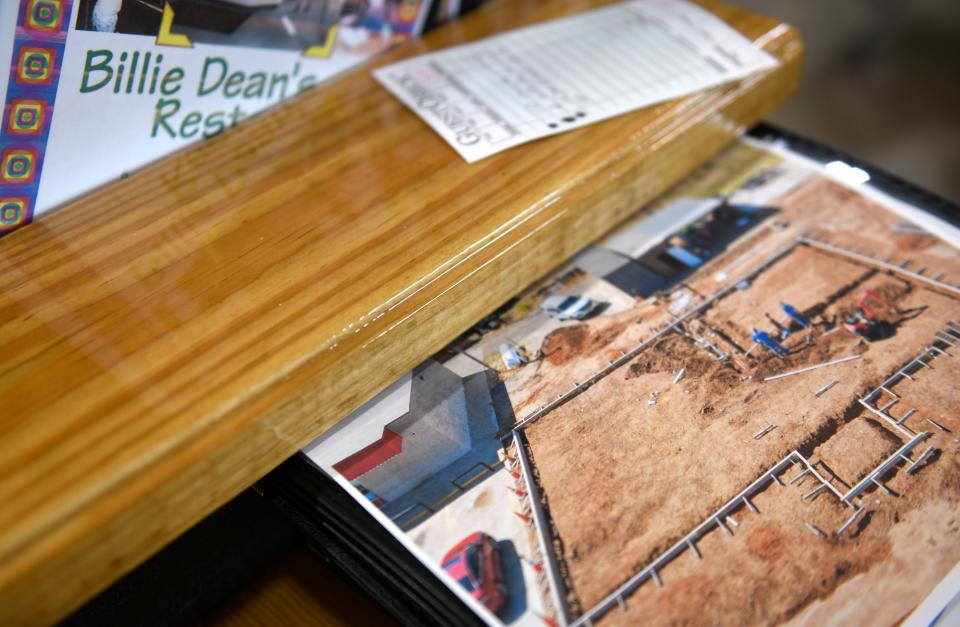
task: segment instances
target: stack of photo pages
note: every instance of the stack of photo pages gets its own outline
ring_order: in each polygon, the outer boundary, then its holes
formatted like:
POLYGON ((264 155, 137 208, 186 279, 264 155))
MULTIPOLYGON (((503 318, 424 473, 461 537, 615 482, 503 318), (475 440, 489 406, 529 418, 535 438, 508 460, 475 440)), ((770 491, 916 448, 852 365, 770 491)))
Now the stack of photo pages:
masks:
POLYGON ((823 147, 764 126, 736 143, 617 229, 499 308, 336 425, 262 482, 260 487, 309 531, 318 552, 347 573, 403 623, 448 625, 831 624, 957 624, 960 550, 960 257, 957 207, 823 147))

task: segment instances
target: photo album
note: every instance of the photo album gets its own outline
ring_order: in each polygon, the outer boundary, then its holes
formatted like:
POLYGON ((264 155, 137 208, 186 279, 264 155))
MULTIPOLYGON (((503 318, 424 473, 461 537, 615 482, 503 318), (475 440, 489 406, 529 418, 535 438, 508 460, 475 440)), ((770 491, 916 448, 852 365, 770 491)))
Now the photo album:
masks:
MULTIPOLYGON (((347 416, 319 416, 332 427, 256 485, 309 533, 315 549, 405 624, 578 627, 632 625, 958 625, 960 614, 960 208, 847 156, 765 125, 739 139, 615 229, 504 303, 347 416)), ((6 80, 0 81, 0 236, 179 149, 217 134, 475 6, 476 0, 4 0, 0 5, 0 58, 10 61, 6 80)), ((440 136, 456 159, 498 169, 502 152, 655 104, 760 75, 781 62, 697 3, 653 0, 616 4, 380 66, 369 77, 440 136)), ((743 127, 735 114, 715 103, 695 124, 743 127)), ((615 150, 640 152, 680 131, 664 126, 663 135, 626 139, 615 150)), ((595 168, 592 181, 638 170, 595 168)), ((514 185, 522 171, 504 168, 503 185, 514 185)), ((287 442, 286 456, 316 431, 287 442)))
MULTIPOLYGON (((892 616, 909 625, 931 625, 948 610, 960 583, 960 466, 958 459, 960 420, 960 233, 955 206, 906 194, 888 178, 838 155, 805 153, 777 131, 767 129, 740 140, 616 230, 492 313, 303 449, 299 472, 327 479, 359 506, 340 526, 375 524, 477 621, 492 625, 777 624, 888 624, 892 616)), ((329 499, 314 499, 300 511, 334 529, 329 499)), ((396 574, 388 585, 410 588, 412 577, 396 574)), ((369 553, 386 553, 371 534, 366 534, 369 553)))

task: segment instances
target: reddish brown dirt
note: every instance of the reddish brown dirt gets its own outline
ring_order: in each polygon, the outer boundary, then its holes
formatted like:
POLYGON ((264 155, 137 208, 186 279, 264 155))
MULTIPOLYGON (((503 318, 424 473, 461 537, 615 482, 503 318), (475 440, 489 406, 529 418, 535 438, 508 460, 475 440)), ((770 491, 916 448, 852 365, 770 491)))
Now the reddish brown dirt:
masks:
POLYGON ((589 333, 587 326, 582 324, 560 328, 553 331, 545 338, 541 348, 542 355, 550 364, 560 366, 577 357, 589 333))
POLYGON ((848 490, 861 480, 871 470, 904 444, 902 440, 888 428, 882 425, 864 409, 852 420, 839 429, 837 433, 814 451, 813 457, 823 462, 848 490))
MULTIPOLYGON (((834 533, 852 511, 827 494, 810 503, 799 497, 814 485, 810 480, 796 486, 772 485, 751 499, 759 515, 742 508, 733 515, 739 524, 732 537, 717 529, 696 543, 704 558, 700 561, 686 551, 660 572, 664 588, 647 583, 629 598, 626 613, 615 608, 599 621, 603 625, 657 624, 662 625, 714 624, 723 625, 795 623, 807 625, 890 625, 909 613, 960 559, 960 445, 950 434, 939 433, 931 440, 941 453, 938 459, 911 476, 901 468, 885 483, 900 496, 890 497, 874 489, 862 501, 869 512, 842 537, 834 533), (815 536, 806 526, 807 521, 827 533, 826 539, 815 536)), ((950 423, 960 428, 960 418, 950 423)))
POLYGON ((619 320, 614 323, 595 328, 586 323, 578 324, 557 329, 548 334, 541 345, 541 352, 547 362, 554 366, 562 366, 573 360, 581 359, 586 355, 595 354, 609 345, 621 335, 630 321, 626 320, 619 320))
POLYGON ((749 289, 735 291, 705 315, 706 322, 732 329, 731 334, 749 346, 752 328, 772 330, 773 326, 768 316, 779 322, 785 318, 780 309, 782 301, 791 304, 799 311, 812 318, 819 308, 832 303, 839 297, 851 291, 858 291, 859 284, 874 275, 871 270, 809 247, 800 246, 756 278, 749 289))
POLYGON ((533 408, 569 390, 575 382, 582 382, 620 356, 623 352, 631 350, 645 337, 651 334, 651 323, 659 320, 664 306, 641 303, 634 310, 596 317, 574 326, 585 328, 584 336, 575 347, 564 341, 563 336, 553 339, 548 335, 541 347, 545 354, 558 349, 558 353, 517 371, 505 381, 516 415, 522 416, 533 408))
POLYGON ((589 606, 663 550, 722 503, 722 495, 731 495, 794 448, 809 455, 847 422, 857 397, 915 354, 957 310, 957 301, 928 291, 915 290, 903 299, 904 306, 915 307, 921 298, 928 307, 922 314, 904 323, 897 335, 881 343, 867 345, 840 331, 790 357, 779 367, 786 371, 814 359, 821 361, 863 351, 861 359, 812 373, 764 383, 756 376, 744 381, 726 362, 705 367, 704 352, 678 336, 665 340, 641 354, 636 367, 628 366, 528 427, 527 432, 555 524, 564 542, 565 557, 576 590, 585 606, 589 606), (684 357, 698 351, 701 355, 691 359, 693 373, 674 386, 672 381, 684 357), (815 399, 813 392, 834 377, 842 381, 823 396, 815 399), (778 427, 762 439, 753 442, 752 435, 768 423, 778 427), (655 404, 648 403, 654 390, 658 392, 655 404))
POLYGON ((756 525, 749 533, 746 540, 746 549, 749 554, 768 562, 775 562, 781 558, 790 546, 791 540, 781 531, 779 526, 771 522, 763 522, 756 525))
POLYGON ((729 376, 718 386, 720 366, 672 385, 679 361, 669 348, 687 341, 678 336, 643 354, 642 369, 625 368, 622 376, 611 376, 526 429, 555 524, 564 542, 565 557, 577 594, 587 607, 669 546, 723 502, 721 495, 731 495, 794 448, 809 454, 826 441, 845 423, 857 396, 915 354, 918 347, 957 310, 955 301, 937 294, 913 292, 904 302, 914 307, 911 298, 923 298, 929 307, 922 315, 905 323, 896 336, 880 344, 864 345, 848 334, 836 333, 809 349, 820 361, 852 353, 854 347, 866 352, 859 360, 834 367, 826 376, 843 379, 819 400, 812 395, 823 379, 813 373, 766 383, 729 376), (756 442, 751 435, 767 424, 776 424, 777 429, 756 442), (649 405, 651 391, 658 391, 655 404, 649 405))
MULTIPOLYGON (((803 246, 764 272, 745 290, 734 292, 707 311, 698 330, 738 359, 720 363, 679 335, 666 337, 631 363, 528 427, 526 431, 576 596, 585 608, 592 606, 792 449, 816 459, 821 455, 844 482, 853 482, 894 444, 860 415, 856 399, 921 350, 948 319, 960 319, 960 300, 803 246), (896 308, 914 311, 889 339, 870 344, 842 330, 805 345, 806 333, 795 333, 784 343, 793 353, 783 360, 761 349, 744 358, 751 326, 771 327, 764 313, 778 317, 781 300, 813 313, 821 334, 844 308, 852 307, 864 289, 882 289, 897 297, 896 308), (853 354, 860 359, 767 383, 763 377, 853 354), (833 379, 840 382, 818 399, 812 393, 833 379), (777 428, 758 441, 751 436, 769 423, 777 428), (676 386, 671 383, 679 367, 687 367, 686 377, 676 386)), ((627 615, 616 610, 603 620, 613 624, 691 624, 771 624, 829 605, 833 597, 859 580, 885 586, 893 575, 917 577, 897 599, 881 599, 880 607, 912 608, 921 598, 924 585, 960 556, 960 542, 928 559, 892 561, 891 555, 903 550, 902 528, 920 537, 945 539, 943 527, 957 524, 942 512, 956 510, 960 481, 953 434, 937 433, 940 449, 952 451, 923 471, 908 497, 895 500, 894 515, 879 507, 853 539, 820 541, 801 523, 806 519, 830 532, 851 513, 827 492, 807 503, 792 486, 787 500, 775 500, 770 489, 759 496, 760 516, 741 511, 745 524, 732 540, 714 532, 703 540, 705 559, 699 563, 687 554, 666 569, 664 590, 646 584, 629 599, 627 615), (926 513, 937 525, 924 523, 926 513)), ((880 256, 891 249, 888 227, 900 220, 827 181, 814 180, 793 194, 778 217, 793 225, 758 242, 765 247, 737 269, 742 273, 790 239, 813 228, 829 231, 829 239, 865 242, 880 256)), ((925 373, 932 392, 913 403, 948 426, 957 422, 960 406, 953 378, 942 378, 946 365, 925 373)), ((594 372, 609 351, 601 356, 542 364, 540 389, 566 389, 585 372, 594 372)), ((923 247, 912 241, 910 255, 940 259, 937 269, 960 277, 957 255, 947 256, 935 241, 923 247)), ((618 348, 665 318, 661 310, 646 313, 643 325, 630 325, 610 346, 618 348)), ((722 255, 689 282, 707 294, 713 272, 732 261, 722 255)), ((890 484, 904 480, 900 471, 890 484)))
MULTIPOLYGON (((797 333, 780 343, 791 352, 788 356, 781 358, 762 347, 756 347, 748 362, 753 365, 752 374, 758 380, 836 359, 862 353, 867 347, 866 343, 842 330, 817 338, 811 345, 806 343, 806 333, 797 333)), ((822 334, 822 329, 817 330, 822 334)))
POLYGON ((898 263, 905 258, 910 260, 910 269, 927 268, 927 276, 933 276, 944 270, 955 282, 960 279, 956 268, 957 250, 936 237, 896 234, 889 230, 904 219, 901 217, 841 186, 824 179, 815 178, 792 193, 781 202, 785 217, 794 222, 806 232, 814 232, 849 248, 859 248, 872 253, 879 259, 893 253, 893 262, 898 263))
POLYGON ((880 320, 896 325, 902 318, 913 315, 903 310, 902 303, 915 288, 906 280, 884 274, 878 273, 865 281, 855 290, 836 300, 829 306, 825 308, 822 315, 826 319, 841 322, 844 317, 851 314, 860 307, 861 301, 865 300, 870 313, 875 319, 880 320))
POLYGON ((719 362, 709 357, 706 352, 694 346, 691 341, 676 334, 670 334, 661 339, 631 362, 625 375, 626 379, 636 378, 644 373, 662 371, 668 372, 672 371, 678 372, 681 368, 685 368, 685 377, 701 377, 709 374, 712 378, 721 369, 729 366, 729 362, 719 362))

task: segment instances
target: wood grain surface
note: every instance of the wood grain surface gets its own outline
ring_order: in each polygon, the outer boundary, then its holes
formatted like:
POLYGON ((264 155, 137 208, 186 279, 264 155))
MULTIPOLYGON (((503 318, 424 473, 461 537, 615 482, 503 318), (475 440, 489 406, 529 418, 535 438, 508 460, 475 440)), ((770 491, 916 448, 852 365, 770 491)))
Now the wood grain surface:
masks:
MULTIPOLYGON (((0 240, 0 618, 2 625, 53 622, 144 559, 539 276, 634 212, 790 95, 798 81, 802 46, 795 31, 772 20, 710 1, 704 4, 782 61, 781 67, 736 83, 509 150, 475 164, 467 164, 431 130, 371 79, 368 66, 130 176, 0 240)), ((380 63, 608 3, 604 0, 495 0, 463 20, 385 56, 380 63)))

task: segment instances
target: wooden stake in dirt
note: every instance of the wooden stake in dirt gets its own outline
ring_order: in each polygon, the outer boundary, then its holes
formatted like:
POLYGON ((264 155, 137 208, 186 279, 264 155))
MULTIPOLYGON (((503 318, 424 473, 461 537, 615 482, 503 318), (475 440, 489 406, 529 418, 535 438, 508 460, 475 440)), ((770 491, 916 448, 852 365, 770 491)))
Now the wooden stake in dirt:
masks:
POLYGON ((931 446, 924 451, 910 467, 907 471, 908 474, 911 474, 917 470, 923 463, 926 459, 933 451, 933 447, 931 446))
POLYGON ((673 381, 674 386, 675 385, 681 381, 684 376, 685 372, 685 367, 682 367, 678 372, 673 381))
POLYGON ((829 383, 825 385, 815 392, 815 397, 819 398, 821 396, 829 390, 834 386, 840 382, 838 380, 834 380, 829 383))
POLYGON ((861 356, 857 354, 831 361, 784 373, 763 378, 765 382, 783 378, 825 367, 843 363, 852 360, 858 359, 861 356))
POLYGON ((875 485, 879 487, 888 495, 893 495, 892 491, 875 477, 872 477, 871 480, 875 485))
POLYGON ((811 469, 804 469, 797 475, 792 479, 788 482, 792 485, 795 484, 807 475, 811 473, 811 469))
POLYGON ((727 534, 732 536, 734 534, 733 533, 730 529, 723 521, 718 518, 714 519, 717 525, 718 526, 724 530, 727 534))
POLYGON ((897 394, 883 385, 882 385, 877 388, 877 389, 882 390, 887 393, 896 398, 901 398, 897 394))
POLYGON ((825 533, 817 527, 809 523, 805 523, 806 527, 813 533, 825 539, 827 537, 825 533))
POLYGON ((865 509, 862 505, 854 513, 839 529, 837 533, 839 535, 841 535, 864 513, 865 509))
POLYGON ((656 584, 658 588, 662 588, 663 586, 662 580, 656 570, 651 570, 651 575, 656 584))
POLYGON ((898 425, 902 425, 906 420, 919 411, 915 408, 907 411, 897 422, 898 425))
POLYGON ((771 424, 763 428, 759 431, 753 435, 753 440, 757 440, 761 438, 771 431, 775 429, 776 425, 771 424))

